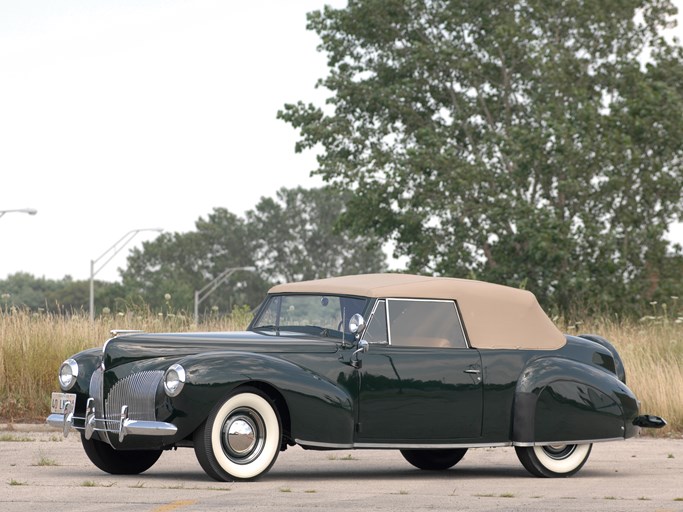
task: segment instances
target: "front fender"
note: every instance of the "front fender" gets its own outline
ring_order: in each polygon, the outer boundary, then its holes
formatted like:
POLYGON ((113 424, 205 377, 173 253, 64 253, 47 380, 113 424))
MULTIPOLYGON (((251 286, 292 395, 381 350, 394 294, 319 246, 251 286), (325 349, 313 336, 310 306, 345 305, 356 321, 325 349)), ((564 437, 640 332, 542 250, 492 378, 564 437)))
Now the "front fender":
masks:
POLYGON ((612 373, 579 361, 558 357, 544 357, 532 361, 523 371, 516 387, 514 405, 513 430, 513 443, 521 444, 578 441, 594 441, 630 437, 633 433, 632 423, 638 412, 638 403, 632 391, 612 373))
POLYGON ((70 357, 78 363, 79 373, 75 385, 67 392, 76 394, 75 415, 83 415, 85 411, 87 401, 90 396, 90 383, 92 376, 95 371, 101 364, 102 352, 102 348, 92 348, 80 352, 70 357))
MULTIPOLYGON (((187 437, 207 418, 213 407, 222 402, 228 394, 241 385, 250 384, 263 389, 272 389, 283 398, 290 421, 291 437, 315 441, 344 444, 353 443, 353 403, 350 393, 342 386, 312 371, 280 357, 264 354, 232 351, 228 353, 218 352, 201 354, 187 357, 178 361, 186 371, 186 383, 181 393, 177 397, 165 399, 167 416, 164 420, 174 423, 178 428, 177 440, 187 437)), ((280 411, 281 417, 286 412, 280 411)))

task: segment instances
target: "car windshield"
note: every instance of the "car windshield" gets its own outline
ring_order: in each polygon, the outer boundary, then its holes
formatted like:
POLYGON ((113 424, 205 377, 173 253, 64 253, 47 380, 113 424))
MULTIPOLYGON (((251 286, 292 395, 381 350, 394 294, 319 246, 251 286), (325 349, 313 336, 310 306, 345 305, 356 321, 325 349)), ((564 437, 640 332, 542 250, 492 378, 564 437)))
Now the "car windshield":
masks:
POLYGON ((362 313, 365 309, 368 299, 364 298, 329 295, 295 294, 291 295, 275 295, 269 297, 259 316, 252 325, 252 330, 269 331, 291 331, 327 337, 353 339, 348 326, 350 318, 357 313, 362 313))

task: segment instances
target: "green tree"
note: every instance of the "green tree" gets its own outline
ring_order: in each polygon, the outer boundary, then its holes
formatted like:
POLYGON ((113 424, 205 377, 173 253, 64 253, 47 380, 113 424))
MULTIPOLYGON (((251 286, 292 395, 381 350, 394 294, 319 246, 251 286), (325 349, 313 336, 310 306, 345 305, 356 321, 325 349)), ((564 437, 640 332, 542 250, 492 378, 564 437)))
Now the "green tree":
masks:
POLYGON ((48 303, 46 294, 54 289, 53 283, 44 278, 37 278, 31 274, 23 272, 18 272, 7 276, 6 280, 0 281, 0 304, 8 307, 13 306, 28 307, 33 309, 46 308, 48 303))
MULTIPOLYGON (((84 312, 88 311, 89 299, 89 282, 73 280, 70 276, 65 276, 61 281, 54 281, 54 285, 45 291, 45 302, 50 310, 60 310, 65 313, 76 312, 84 312)), ((97 297, 108 292, 110 283, 98 283, 97 297)))
MULTIPOLYGON (((127 268, 121 272, 124 287, 127 291, 128 306, 143 303, 156 311, 179 310, 191 312, 194 306, 194 292, 201 289, 228 268, 254 265, 254 248, 243 219, 223 208, 215 208, 207 219, 199 218, 195 225, 197 230, 185 233, 164 233, 152 241, 143 243, 142 248, 132 250, 127 261, 127 268)), ((222 311, 231 311, 233 306, 245 304, 256 306, 268 287, 263 279, 251 272, 234 273, 227 284, 209 296, 202 304, 202 311, 216 306, 222 311)))
POLYGON ((271 282, 288 282, 328 277, 337 275, 378 272, 386 270, 386 256, 377 237, 354 234, 352 230, 343 230, 338 221, 350 198, 350 192, 341 193, 329 187, 309 189, 300 187, 292 189, 281 188, 275 198, 262 198, 255 208, 246 214, 248 228, 255 247, 259 267, 271 282))
POLYGON ((346 8, 310 12, 307 26, 321 37, 321 48, 328 56, 329 75, 318 83, 332 92, 324 107, 300 103, 286 105, 277 115, 301 131, 296 151, 320 147, 318 175, 339 188, 352 190, 346 221, 395 241, 397 254, 408 256, 410 271, 453 276, 471 276, 512 285, 526 285, 547 305, 555 304, 566 313, 573 305, 622 308, 652 296, 652 274, 669 250, 663 237, 671 221, 681 218, 683 177, 683 54, 679 45, 661 37, 676 11, 668 0, 467 1, 447 0, 350 0, 346 8))
POLYGON ((117 309, 143 303, 155 311, 177 310, 192 311, 194 304, 194 292, 201 289, 228 268, 252 266, 258 271, 233 273, 228 282, 206 298, 201 307, 202 312, 216 306, 221 312, 231 311, 233 307, 245 304, 254 307, 261 301, 270 286, 277 282, 332 276, 342 273, 376 272, 386 269, 385 256, 376 238, 353 236, 336 232, 335 227, 340 215, 344 210, 349 195, 326 189, 289 189, 282 188, 275 199, 263 197, 255 208, 242 218, 223 208, 216 208, 206 219, 200 218, 196 223, 196 230, 185 233, 165 233, 131 251, 127 261, 127 268, 121 272, 127 303, 115 305, 117 309))
MULTIPOLYGON (((20 272, 8 276, 6 280, 0 280, 0 308, 21 307, 26 307, 33 310, 46 310, 57 313, 69 314, 87 312, 89 300, 89 282, 85 280, 75 280, 70 276, 66 276, 60 280, 47 279, 44 277, 38 278, 28 273, 20 272)), ((121 284, 98 281, 96 287, 96 300, 99 308, 108 303, 113 303, 115 298, 123 296, 121 284)))

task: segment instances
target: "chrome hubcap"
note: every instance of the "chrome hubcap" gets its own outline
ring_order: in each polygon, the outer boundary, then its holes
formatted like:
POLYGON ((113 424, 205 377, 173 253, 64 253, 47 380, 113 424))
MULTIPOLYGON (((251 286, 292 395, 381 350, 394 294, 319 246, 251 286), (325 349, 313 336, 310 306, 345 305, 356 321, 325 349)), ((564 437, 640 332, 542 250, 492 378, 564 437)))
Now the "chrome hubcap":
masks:
POLYGON ((238 464, 246 464, 258 457, 262 450, 265 440, 265 428, 262 418, 254 410, 244 408, 235 410, 226 420, 222 429, 222 442, 225 453, 229 459, 238 464))
POLYGON ((249 452, 253 447, 255 443, 255 434, 253 426, 250 422, 244 419, 236 419, 230 423, 227 429, 227 441, 230 448, 235 454, 243 454, 249 452))
POLYGON ((576 445, 559 444, 543 446, 543 450, 547 455, 553 459, 557 460, 561 460, 567 458, 575 451, 576 445))

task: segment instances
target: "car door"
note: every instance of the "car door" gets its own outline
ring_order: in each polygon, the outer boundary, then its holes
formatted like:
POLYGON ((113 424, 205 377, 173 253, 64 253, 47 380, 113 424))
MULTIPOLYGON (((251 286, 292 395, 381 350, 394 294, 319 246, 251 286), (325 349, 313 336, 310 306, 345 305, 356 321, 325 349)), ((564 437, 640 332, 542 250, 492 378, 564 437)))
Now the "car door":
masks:
POLYGON ((383 444, 417 443, 424 444, 475 440, 481 436, 482 408, 482 384, 481 361, 478 349, 469 349, 455 302, 447 300, 388 299, 377 301, 364 335, 370 349, 361 356, 357 415, 356 442, 383 444))

